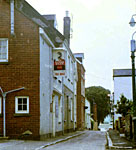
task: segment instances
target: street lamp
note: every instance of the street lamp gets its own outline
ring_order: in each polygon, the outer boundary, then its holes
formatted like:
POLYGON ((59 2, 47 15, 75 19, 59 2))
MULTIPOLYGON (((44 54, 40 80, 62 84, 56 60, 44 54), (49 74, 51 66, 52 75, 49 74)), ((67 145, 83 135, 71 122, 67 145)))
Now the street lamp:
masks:
POLYGON ((131 27, 134 27, 136 23, 134 19, 134 16, 136 16, 136 14, 134 14, 134 15, 133 14, 129 23, 131 27))
POLYGON ((132 34, 131 47, 131 53, 132 67, 132 89, 133 97, 132 95, 133 99, 133 114, 134 128, 134 141, 136 141, 136 95, 135 80, 135 55, 136 47, 135 40, 133 39, 136 32, 136 31, 132 34))

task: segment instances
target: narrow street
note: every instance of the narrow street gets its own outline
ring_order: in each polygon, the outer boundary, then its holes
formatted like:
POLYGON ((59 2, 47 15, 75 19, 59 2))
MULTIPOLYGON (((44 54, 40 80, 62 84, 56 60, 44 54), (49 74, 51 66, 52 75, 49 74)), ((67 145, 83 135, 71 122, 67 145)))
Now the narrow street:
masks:
POLYGON ((48 150, 105 150, 106 138, 106 134, 105 132, 95 131, 88 131, 83 134, 74 138, 72 138, 64 142, 61 142, 57 144, 48 146, 49 147, 43 147, 46 145, 44 141, 13 141, 2 143, 0 143, 0 150, 45 150, 43 149, 48 150))
POLYGON ((87 132, 87 133, 80 136, 59 144, 56 144, 56 145, 45 148, 47 150, 105 150, 105 146, 106 142, 105 132, 95 131, 97 132, 93 131, 89 131, 91 132, 87 132))

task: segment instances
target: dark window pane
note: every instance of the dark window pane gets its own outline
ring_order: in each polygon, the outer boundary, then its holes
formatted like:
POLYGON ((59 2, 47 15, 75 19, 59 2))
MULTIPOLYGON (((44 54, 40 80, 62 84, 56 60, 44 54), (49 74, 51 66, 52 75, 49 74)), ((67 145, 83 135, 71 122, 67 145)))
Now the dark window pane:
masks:
POLYGON ((18 98, 18 104, 22 104, 22 98, 18 98))
POLYGON ((22 105, 18 105, 18 110, 22 110, 22 105))
POLYGON ((23 105, 23 110, 27 110, 27 105, 23 105))
POLYGON ((23 104, 27 104, 27 98, 23 98, 23 104))

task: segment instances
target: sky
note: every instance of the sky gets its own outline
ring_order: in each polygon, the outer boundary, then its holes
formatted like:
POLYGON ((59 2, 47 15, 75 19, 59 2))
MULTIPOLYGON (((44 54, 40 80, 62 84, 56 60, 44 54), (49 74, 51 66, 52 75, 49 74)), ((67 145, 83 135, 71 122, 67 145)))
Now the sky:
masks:
MULTIPOLYGON (((73 53, 84 53, 84 66, 86 70, 86 77, 85 85, 86 87, 95 86, 101 86, 112 91, 113 91, 113 69, 126 69, 131 68, 130 47, 130 41, 132 37, 133 32, 136 31, 136 26, 132 28, 129 24, 130 18, 131 20, 132 15, 136 13, 136 0, 47 0, 25 0, 41 14, 56 14, 58 30, 63 34, 63 19, 65 16, 65 11, 69 11, 69 15, 71 18, 71 27, 73 31, 70 41, 70 47, 73 53)), ((136 35, 133 37, 136 38, 136 35)))

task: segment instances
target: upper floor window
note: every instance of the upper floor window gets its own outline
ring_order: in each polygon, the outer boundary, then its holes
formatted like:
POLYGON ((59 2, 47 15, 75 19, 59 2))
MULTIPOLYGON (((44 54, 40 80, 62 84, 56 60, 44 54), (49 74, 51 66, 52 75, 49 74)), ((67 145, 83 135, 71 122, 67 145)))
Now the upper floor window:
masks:
POLYGON ((15 113, 29 113, 29 97, 25 96, 19 96, 15 97, 15 113))
POLYGON ((2 38, 0 40, 0 62, 7 62, 8 60, 8 39, 2 38))

